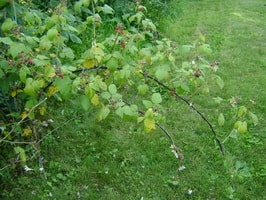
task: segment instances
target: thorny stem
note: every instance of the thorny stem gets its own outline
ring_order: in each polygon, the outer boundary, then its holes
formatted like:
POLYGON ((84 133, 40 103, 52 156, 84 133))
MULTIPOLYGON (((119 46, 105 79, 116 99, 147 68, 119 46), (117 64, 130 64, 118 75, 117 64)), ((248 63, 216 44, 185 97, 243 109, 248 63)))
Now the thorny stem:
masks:
POLYGON ((222 143, 219 138, 218 138, 216 133, 214 129, 212 124, 209 121, 204 115, 201 111, 200 111, 187 99, 179 95, 172 89, 166 85, 155 78, 146 73, 141 72, 141 73, 143 76, 148 78, 152 80, 169 91, 177 98, 183 101, 184 102, 194 110, 208 125, 212 132, 215 140, 218 144, 221 154, 224 155, 224 149, 222 143))

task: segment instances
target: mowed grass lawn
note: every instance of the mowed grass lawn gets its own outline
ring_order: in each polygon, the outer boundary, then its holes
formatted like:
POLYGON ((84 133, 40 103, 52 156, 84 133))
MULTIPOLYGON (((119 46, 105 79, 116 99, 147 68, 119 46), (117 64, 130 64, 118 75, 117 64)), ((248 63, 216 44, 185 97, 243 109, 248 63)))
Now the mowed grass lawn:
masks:
MULTIPOLYGON (((218 96, 226 100, 232 97, 239 99, 239 103, 244 105, 258 116, 260 123, 256 126, 251 125, 247 134, 233 138, 229 138, 225 143, 225 156, 222 156, 212 138, 211 132, 202 120, 185 106, 175 100, 168 100, 167 105, 171 105, 167 116, 167 123, 163 124, 173 136, 177 146, 183 150, 184 160, 180 161, 175 158, 171 151, 168 138, 158 130, 148 134, 142 132, 136 124, 128 122, 122 122, 113 114, 105 122, 97 122, 93 111, 83 114, 74 99, 71 105, 67 104, 56 108, 52 116, 55 122, 54 126, 59 127, 42 142, 41 150, 44 161, 44 172, 39 174, 33 172, 21 174, 2 195, 4 199, 106 199, 123 200, 127 199, 172 200, 195 199, 200 200, 247 199, 266 200, 265 187, 266 164, 265 159, 265 139, 266 71, 266 51, 265 47, 266 37, 265 0, 173 0, 168 7, 170 13, 177 12, 174 19, 166 16, 160 18, 159 24, 160 32, 180 44, 189 44, 201 38, 205 38, 205 42, 210 44, 214 54, 207 59, 219 61, 220 68, 218 72, 225 82, 225 86, 222 91, 216 86, 210 85, 210 94, 194 96, 192 100, 210 119, 215 125, 220 109, 227 116, 230 111, 225 107, 218 107, 208 100, 218 96)), ((216 127, 218 134, 223 140, 231 130, 231 126, 226 120, 224 129, 216 127)), ((36 164, 36 172, 39 164, 36 164)))
MULTIPOLYGON (((263 188, 266 184, 265 175, 265 171, 266 161, 265 157, 266 117, 266 35, 266 5, 264 0, 216 0, 180 1, 173 1, 169 7, 179 11, 178 18, 162 20, 160 26, 166 36, 176 41, 180 44, 192 43, 200 38, 205 38, 206 43, 210 44, 213 50, 213 54, 212 59, 219 61, 220 65, 219 74, 225 82, 225 87, 223 91, 217 91, 216 94, 225 99, 233 97, 239 98, 242 103, 248 105, 258 116, 260 123, 255 127, 250 127, 248 135, 243 137, 251 139, 238 140, 233 143, 224 144, 227 150, 227 159, 230 159, 236 167, 237 160, 244 162, 249 166, 251 170, 259 172, 260 176, 256 177, 255 172, 251 181, 238 182, 232 177, 231 181, 223 183, 220 187, 224 189, 228 186, 228 191, 231 190, 232 195, 227 198, 238 199, 266 199, 266 194, 263 188), (244 185, 248 182, 249 185, 244 185)), ((221 196, 217 195, 214 199, 225 199, 221 196)), ((203 99, 201 102, 207 100, 203 99)))

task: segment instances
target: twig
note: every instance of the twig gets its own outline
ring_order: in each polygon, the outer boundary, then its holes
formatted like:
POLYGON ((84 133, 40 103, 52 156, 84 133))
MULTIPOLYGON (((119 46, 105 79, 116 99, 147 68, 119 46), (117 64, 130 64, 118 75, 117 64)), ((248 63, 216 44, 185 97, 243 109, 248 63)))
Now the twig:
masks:
POLYGON ((43 103, 48 99, 46 98, 44 99, 30 109, 28 113, 15 125, 13 127, 8 133, 7 135, 0 140, 0 143, 6 139, 10 134, 14 132, 14 131, 27 117, 32 113, 34 109, 38 107, 38 106, 43 103))
POLYGON ((155 125, 161 129, 169 139, 171 141, 172 145, 175 145, 174 141, 170 134, 169 134, 167 130, 158 123, 156 121, 155 125))
POLYGON ((143 76, 148 78, 152 80, 158 84, 159 85, 163 87, 173 94, 175 97, 183 101, 184 102, 194 110, 208 125, 212 132, 215 140, 218 144, 220 150, 222 154, 223 156, 224 154, 224 149, 222 143, 219 138, 218 138, 216 133, 214 129, 212 124, 209 121, 204 115, 201 111, 200 111, 187 99, 179 95, 172 89, 157 79, 153 77, 146 73, 141 72, 141 73, 143 76))

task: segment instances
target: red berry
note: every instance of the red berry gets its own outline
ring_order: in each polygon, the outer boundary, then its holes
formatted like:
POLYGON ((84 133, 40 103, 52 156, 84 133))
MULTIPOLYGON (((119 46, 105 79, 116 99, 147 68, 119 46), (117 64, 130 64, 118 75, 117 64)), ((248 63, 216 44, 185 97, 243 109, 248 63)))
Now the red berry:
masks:
POLYGON ((57 76, 61 78, 65 77, 64 76, 62 73, 58 73, 57 76))

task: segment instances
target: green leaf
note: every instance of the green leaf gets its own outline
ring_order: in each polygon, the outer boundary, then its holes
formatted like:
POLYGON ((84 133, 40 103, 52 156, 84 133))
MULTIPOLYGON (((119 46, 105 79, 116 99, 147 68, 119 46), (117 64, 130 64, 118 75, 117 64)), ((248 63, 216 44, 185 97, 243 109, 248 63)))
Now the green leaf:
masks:
POLYGON ((102 7, 100 7, 101 11, 105 14, 114 14, 114 10, 109 6, 106 4, 102 7))
POLYGON ((19 74, 20 79, 22 83, 26 83, 26 78, 29 73, 30 75, 30 71, 28 67, 24 66, 23 65, 20 69, 19 74))
POLYGON ((0 38, 0 42, 1 42, 7 45, 10 45, 14 42, 9 38, 11 37, 3 37, 5 38, 0 38))
POLYGON ((108 89, 109 91, 112 95, 117 93, 117 89, 115 85, 113 84, 112 84, 108 86, 108 89))
POLYGON ((110 109, 106 106, 102 108, 99 112, 97 116, 97 119, 100 121, 104 120, 109 114, 110 113, 110 109))
POLYGON ((0 69, 0 78, 4 77, 5 74, 4 73, 2 69, 0 69))
POLYGON ((100 94, 102 98, 107 100, 111 98, 111 94, 108 92, 103 92, 100 94))
POLYGON ((102 90, 106 91, 107 90, 107 86, 105 82, 103 82, 102 78, 100 76, 96 76, 94 80, 94 82, 90 83, 90 87, 95 90, 98 91, 102 90))
POLYGON ((68 99, 70 97, 71 93, 72 83, 71 79, 67 76, 64 76, 64 78, 56 78, 53 85, 58 86, 59 91, 62 95, 63 98, 68 99))
POLYGON ((123 107, 118 107, 120 108, 116 109, 115 113, 120 117, 123 118, 124 112, 124 111, 123 107))
POLYGON ((75 3, 74 7, 74 11, 78 13, 81 12, 82 2, 83 1, 79 1, 75 3))
POLYGON ((155 124, 155 120, 152 118, 145 118, 144 121, 144 130, 148 133, 155 129, 156 129, 155 124))
POLYGON ((163 69, 162 70, 161 68, 157 70, 155 74, 156 78, 160 81, 161 81, 168 78, 169 76, 169 74, 167 70, 163 69))
POLYGON ((180 48, 179 52, 180 50, 180 54, 185 54, 190 52, 193 47, 192 45, 184 45, 180 48))
POLYGON ((225 119, 223 114, 221 113, 220 112, 218 119, 218 125, 220 126, 224 126, 225 119))
POLYGON ((242 122, 238 125, 237 132, 241 134, 243 134, 247 132, 247 122, 245 121, 243 122, 242 122))
POLYGON ((80 103, 83 109, 86 111, 89 109, 90 105, 90 101, 89 97, 85 95, 81 95, 80 98, 80 103))
MULTIPOLYGON (((84 7, 87 7, 85 8, 89 7, 89 6, 91 2, 91 0, 81 0, 82 3, 84 7)), ((94 1, 94 3, 97 4, 97 2, 95 2, 95 0, 94 1)))
POLYGON ((71 48, 67 47, 63 48, 59 55, 60 55, 61 58, 68 58, 72 60, 73 60, 75 56, 73 50, 71 48))
POLYGON ((22 52, 27 52, 26 46, 23 44, 14 42, 14 43, 11 44, 10 47, 9 51, 11 55, 13 58, 17 57, 18 54, 22 52))
POLYGON ((52 46, 52 42, 46 37, 42 37, 40 41, 40 49, 47 50, 49 50, 52 46))
POLYGON ((139 94, 143 96, 147 93, 149 89, 148 85, 144 84, 140 85, 137 87, 138 91, 139 94))
POLYGON ((48 64, 48 67, 50 63, 50 59, 48 57, 41 55, 37 55, 37 57, 32 61, 34 61, 34 65, 37 66, 46 66, 46 68, 48 64))
POLYGON ((26 162, 27 158, 26 159, 26 154, 24 149, 20 147, 15 147, 14 150, 16 154, 19 154, 20 159, 24 164, 26 162))
POLYGON ((154 113, 152 109, 150 108, 145 112, 144 119, 144 130, 148 133, 152 131, 154 129, 156 129, 156 125, 154 117, 154 113))
POLYGON ((113 72, 117 69, 118 65, 118 61, 115 57, 111 57, 106 64, 107 68, 112 72, 113 72))
POLYGON ((153 107, 153 103, 152 102, 147 100, 143 100, 142 102, 144 105, 146 109, 151 108, 153 107))
POLYGON ((47 31, 47 37, 49 40, 53 40, 57 37, 58 33, 58 30, 54 28, 50 29, 47 31))
POLYGON ((237 116, 240 118, 244 116, 247 112, 247 108, 244 106, 240 106, 238 110, 237 116))
POLYGON ((203 54, 208 56, 211 55, 212 51, 210 47, 210 45, 206 44, 202 44, 199 48, 199 53, 203 54))
POLYGON ((251 118, 254 125, 255 127, 258 123, 258 119, 257 115, 253 114, 255 113, 249 112, 248 113, 251 118))
POLYGON ((78 44, 82 44, 82 40, 76 35, 72 33, 68 33, 71 41, 78 44))
POLYGON ((91 103, 96 106, 99 105, 100 102, 98 94, 94 94, 94 95, 91 99, 91 103))
POLYGON ((151 99, 154 104, 158 104, 162 102, 162 99, 160 94, 159 93, 155 93, 153 94, 151 99))
POLYGON ((14 28, 17 24, 17 23, 10 18, 7 18, 4 22, 1 27, 2 32, 5 33, 9 31, 14 28))
POLYGON ((36 80, 31 79, 33 78, 27 78, 25 82, 25 84, 24 93, 30 96, 35 96, 37 91, 43 86, 41 84, 40 81, 36 80))

